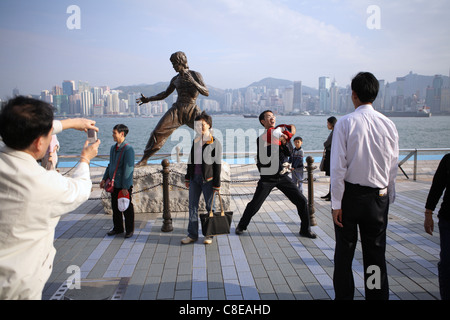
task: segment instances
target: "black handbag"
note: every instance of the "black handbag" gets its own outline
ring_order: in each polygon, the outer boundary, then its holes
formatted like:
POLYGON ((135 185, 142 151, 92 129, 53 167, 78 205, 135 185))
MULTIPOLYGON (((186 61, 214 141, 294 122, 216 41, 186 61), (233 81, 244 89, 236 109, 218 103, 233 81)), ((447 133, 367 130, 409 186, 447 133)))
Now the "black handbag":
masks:
POLYGON ((218 235, 225 234, 230 234, 230 227, 232 219, 233 211, 224 211, 223 206, 222 199, 219 192, 216 193, 219 195, 220 205, 221 209, 220 212, 213 213, 212 209, 216 192, 215 191, 212 200, 210 212, 199 215, 202 227, 202 232, 205 237, 218 235))

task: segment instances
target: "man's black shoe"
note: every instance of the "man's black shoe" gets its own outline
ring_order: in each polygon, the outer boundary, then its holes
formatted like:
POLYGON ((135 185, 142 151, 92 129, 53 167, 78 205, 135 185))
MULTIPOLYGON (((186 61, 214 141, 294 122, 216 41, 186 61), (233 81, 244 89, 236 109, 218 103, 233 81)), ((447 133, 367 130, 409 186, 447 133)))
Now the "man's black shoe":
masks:
POLYGON ((235 234, 239 235, 243 233, 245 231, 238 226, 237 228, 236 226, 235 233, 235 234))
POLYGON ((304 237, 314 239, 317 237, 316 234, 311 231, 300 231, 299 233, 301 237, 304 237))
POLYGON ((125 238, 129 238, 133 236, 133 232, 130 232, 125 234, 125 238))
POLYGON ((110 230, 107 234, 109 236, 113 236, 114 235, 123 233, 123 230, 122 232, 118 232, 114 230, 110 230))

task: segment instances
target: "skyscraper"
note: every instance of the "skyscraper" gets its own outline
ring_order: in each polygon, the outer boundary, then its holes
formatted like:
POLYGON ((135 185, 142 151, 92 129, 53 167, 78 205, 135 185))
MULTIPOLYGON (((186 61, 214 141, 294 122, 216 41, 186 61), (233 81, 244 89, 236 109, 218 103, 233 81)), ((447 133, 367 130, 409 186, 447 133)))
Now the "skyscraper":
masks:
POLYGON ((329 91, 331 87, 331 82, 329 77, 320 77, 319 80, 319 110, 323 112, 328 113, 330 112, 330 93, 329 91))
POLYGON ((74 94, 75 88, 75 81, 71 80, 64 80, 62 84, 62 90, 64 95, 70 96, 74 94))
POLYGON ((300 81, 294 81, 293 94, 293 108, 294 110, 297 109, 300 111, 304 111, 302 108, 302 82, 300 81))

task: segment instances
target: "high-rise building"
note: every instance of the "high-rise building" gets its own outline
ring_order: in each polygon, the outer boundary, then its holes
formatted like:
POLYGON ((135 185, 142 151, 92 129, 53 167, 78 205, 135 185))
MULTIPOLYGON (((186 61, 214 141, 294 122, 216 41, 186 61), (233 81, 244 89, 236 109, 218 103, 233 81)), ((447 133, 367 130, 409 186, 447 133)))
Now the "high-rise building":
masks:
POLYGON ((300 81, 294 81, 293 90, 293 108, 294 110, 305 111, 303 110, 302 109, 302 82, 300 81))
POLYGON ((99 106, 101 105, 102 91, 100 87, 94 87, 90 89, 93 95, 93 105, 95 106, 99 106))
POLYGON ((89 91, 82 91, 80 92, 81 100, 81 114, 85 116, 92 115, 93 97, 92 93, 89 91))
POLYGON ((429 107, 432 114, 437 114, 441 112, 441 98, 443 83, 443 79, 441 75, 435 75, 434 80, 433 78, 432 86, 427 88, 426 95, 426 105, 429 107))
POLYGON ((40 100, 41 100, 46 102, 50 104, 54 103, 53 102, 53 97, 48 90, 43 90, 41 91, 40 100))
POLYGON ((69 96, 69 113, 73 115, 77 114, 81 114, 81 95, 78 93, 74 93, 73 95, 69 96))
POLYGON ((64 95, 70 96, 74 94, 75 88, 75 81, 71 80, 64 80, 62 84, 62 90, 64 95))
POLYGON ((319 80, 319 110, 323 112, 328 113, 330 112, 330 93, 329 91, 331 87, 331 82, 329 77, 320 77, 319 80))
POLYGON ((289 113, 293 111, 300 111, 300 108, 294 108, 295 90, 295 88, 291 87, 286 87, 283 94, 284 111, 285 113, 289 113))
POLYGON ((84 91, 90 91, 90 86, 88 82, 86 81, 78 81, 78 92, 80 93, 84 91))
POLYGON ((385 94, 385 81, 383 80, 379 80, 379 91, 376 99, 373 104, 374 108, 374 109, 379 111, 384 110, 385 94))
POLYGON ((339 107, 339 88, 338 88, 336 80, 333 80, 332 84, 331 82, 330 92, 329 97, 330 95, 330 112, 337 112, 339 107))

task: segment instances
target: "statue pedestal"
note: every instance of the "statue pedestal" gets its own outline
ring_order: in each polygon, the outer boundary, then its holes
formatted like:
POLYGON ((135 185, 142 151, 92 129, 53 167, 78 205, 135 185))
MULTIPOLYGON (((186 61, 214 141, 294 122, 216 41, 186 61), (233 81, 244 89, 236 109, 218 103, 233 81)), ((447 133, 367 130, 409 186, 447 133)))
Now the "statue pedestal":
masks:
MULTIPOLYGON (((163 213, 163 187, 162 166, 157 164, 135 168, 133 180, 133 194, 132 199, 135 213, 163 213)), ((189 190, 185 188, 185 178, 187 163, 171 163, 169 167, 170 172, 169 177, 169 200, 171 212, 187 212, 189 203, 189 190)), ((228 163, 223 162, 221 176, 221 192, 224 210, 229 211, 231 201, 230 190, 230 167, 228 163)), ((112 214, 110 195, 103 190, 101 195, 103 208, 106 214, 112 214)), ((199 212, 206 211, 203 195, 200 195, 199 212)), ((218 198, 216 196, 216 211, 220 210, 220 206, 218 198)))

